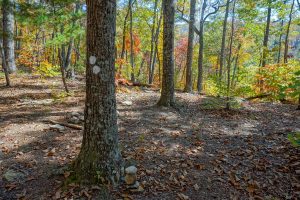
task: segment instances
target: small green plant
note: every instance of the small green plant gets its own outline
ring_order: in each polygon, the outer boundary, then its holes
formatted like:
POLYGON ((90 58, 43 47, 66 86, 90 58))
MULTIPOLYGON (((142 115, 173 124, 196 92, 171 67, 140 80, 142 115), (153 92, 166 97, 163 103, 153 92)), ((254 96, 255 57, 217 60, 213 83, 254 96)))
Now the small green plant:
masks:
POLYGON ((288 135, 288 139, 291 143, 292 145, 296 147, 300 147, 300 132, 295 132, 297 133, 291 133, 288 135))

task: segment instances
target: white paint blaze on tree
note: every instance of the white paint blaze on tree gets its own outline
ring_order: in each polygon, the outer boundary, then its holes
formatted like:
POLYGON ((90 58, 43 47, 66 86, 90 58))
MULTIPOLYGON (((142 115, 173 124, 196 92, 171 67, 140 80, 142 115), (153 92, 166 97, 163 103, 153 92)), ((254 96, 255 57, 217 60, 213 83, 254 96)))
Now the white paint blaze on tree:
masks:
POLYGON ((2 1, 3 19, 3 45, 6 63, 7 65, 8 72, 11 73, 15 72, 17 70, 15 62, 15 57, 14 46, 15 48, 14 39, 14 15, 13 11, 14 5, 14 0, 4 0, 2 1))
POLYGON ((122 158, 119 150, 118 141, 117 119, 116 108, 115 86, 114 82, 115 72, 115 42, 116 20, 116 1, 91 0, 87 0, 87 54, 86 79, 86 93, 85 116, 85 121, 82 146, 80 153, 74 165, 74 169, 76 177, 80 182, 94 183, 99 182, 113 185, 117 185, 120 179, 122 164, 122 158))

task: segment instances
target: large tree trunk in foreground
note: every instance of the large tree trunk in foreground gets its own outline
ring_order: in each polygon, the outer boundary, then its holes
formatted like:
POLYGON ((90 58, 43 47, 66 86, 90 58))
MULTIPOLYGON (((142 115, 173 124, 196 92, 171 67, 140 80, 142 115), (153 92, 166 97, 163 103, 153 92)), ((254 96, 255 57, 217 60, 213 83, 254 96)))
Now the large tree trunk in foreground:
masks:
POLYGON ((75 163, 74 169, 77 179, 81 182, 109 184, 116 186, 119 182, 121 174, 122 159, 118 145, 119 144, 117 124, 116 102, 115 89, 115 44, 116 22, 116 0, 107 1, 99 0, 87 0, 87 52, 86 79, 86 93, 85 116, 85 120, 82 147, 79 155, 75 163))
POLYGON ((3 14, 3 44, 6 60, 7 65, 7 69, 9 73, 13 73, 17 70, 15 62, 15 56, 14 47, 15 49, 14 40, 14 15, 13 11, 14 5, 14 0, 3 0, 2 4, 3 14))
POLYGON ((161 96, 158 105, 163 106, 174 106, 175 102, 174 85, 174 32, 175 4, 175 0, 164 0, 163 3, 163 12, 164 18, 163 29, 164 27, 163 36, 163 68, 162 85, 161 96))
POLYGON ((196 1, 197 0, 191 0, 190 7, 190 15, 189 28, 188 45, 187 54, 186 73, 186 83, 184 91, 187 92, 192 92, 192 73, 193 55, 194 32, 195 14, 196 8, 195 9, 196 1))

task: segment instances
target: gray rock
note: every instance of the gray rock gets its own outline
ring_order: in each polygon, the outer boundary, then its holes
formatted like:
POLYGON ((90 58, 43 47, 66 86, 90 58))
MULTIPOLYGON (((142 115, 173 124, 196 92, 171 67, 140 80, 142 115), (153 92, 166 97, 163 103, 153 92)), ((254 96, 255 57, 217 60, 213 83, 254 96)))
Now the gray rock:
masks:
POLYGON ((70 119, 69 118, 69 123, 77 124, 81 123, 80 122, 79 118, 78 118, 74 116, 70 119))
POLYGON ((71 115, 77 117, 79 117, 81 115, 77 112, 72 112, 71 115))
POLYGON ((60 132, 65 130, 65 127, 61 125, 57 124, 53 125, 50 125, 50 129, 56 130, 60 131, 60 132))
POLYGON ((128 185, 132 185, 136 184, 137 174, 136 176, 137 170, 138 169, 134 166, 129 166, 131 167, 127 167, 125 170, 125 183, 128 185))
POLYGON ((6 171, 3 175, 4 180, 9 181, 7 182, 19 181, 25 178, 25 174, 20 172, 15 171, 15 170, 10 169, 6 171))
POLYGON ((140 184, 137 180, 134 184, 130 185, 127 186, 128 189, 138 189, 140 185, 140 184))
POLYGON ((79 116, 79 120, 84 121, 84 115, 80 115, 82 116, 79 116))
POLYGON ((137 168, 134 166, 129 166, 131 167, 127 167, 125 170, 125 173, 128 174, 136 174, 137 172, 137 168))

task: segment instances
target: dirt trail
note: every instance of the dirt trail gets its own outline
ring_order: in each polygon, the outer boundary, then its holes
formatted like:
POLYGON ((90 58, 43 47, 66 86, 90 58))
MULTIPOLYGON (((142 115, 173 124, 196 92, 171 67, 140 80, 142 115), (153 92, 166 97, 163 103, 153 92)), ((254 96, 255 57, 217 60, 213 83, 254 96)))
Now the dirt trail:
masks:
MULTIPOLYGON (((296 106, 271 103, 246 103, 239 110, 227 111, 220 109, 209 109, 206 102, 213 102, 212 98, 189 94, 177 94, 178 109, 160 108, 155 106, 160 94, 151 90, 138 88, 132 89, 123 88, 121 93, 117 93, 118 105, 120 144, 122 154, 127 163, 135 164, 138 168, 139 180, 145 191, 137 194, 128 193, 123 187, 114 192, 116 198, 149 199, 249 199, 296 199, 300 197, 300 150, 291 146, 287 138, 288 133, 300 131, 300 113, 295 110, 296 106)), ((14 88, 0 88, 0 171, 0 199, 65 199, 84 199, 91 195, 96 199, 95 188, 82 188, 72 185, 65 191, 61 190, 60 185, 68 175, 67 167, 76 157, 80 149, 81 139, 81 131, 68 128, 63 130, 51 129, 49 124, 43 121, 48 120, 54 120, 67 123, 67 117, 73 112, 82 112, 84 104, 84 87, 82 82, 71 82, 70 87, 74 92, 73 96, 67 97, 60 91, 61 85, 59 79, 53 79, 38 81, 32 78, 23 78, 14 88)))

